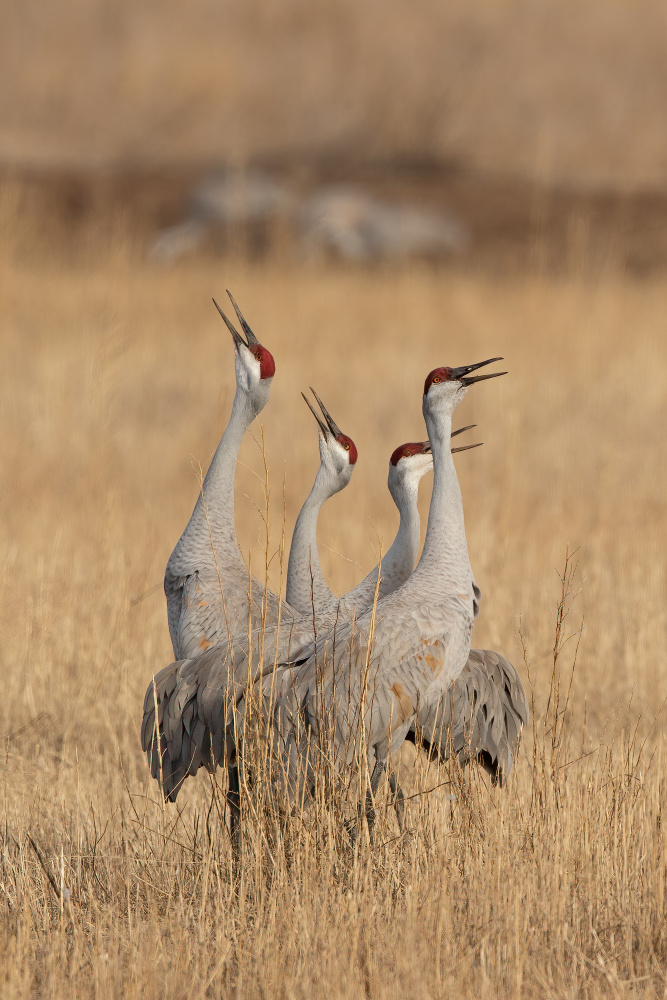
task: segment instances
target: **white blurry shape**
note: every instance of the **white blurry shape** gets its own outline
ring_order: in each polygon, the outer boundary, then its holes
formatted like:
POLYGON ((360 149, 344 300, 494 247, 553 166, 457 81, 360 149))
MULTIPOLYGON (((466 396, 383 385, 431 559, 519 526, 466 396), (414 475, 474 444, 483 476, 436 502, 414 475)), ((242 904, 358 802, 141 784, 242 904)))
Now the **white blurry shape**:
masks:
POLYGON ((251 170, 246 171, 228 169, 205 177, 190 194, 188 214, 185 220, 177 225, 160 231, 154 239, 150 252, 151 259, 164 262, 171 261, 198 247, 210 231, 217 228, 269 223, 280 217, 289 217, 294 209, 295 199, 289 189, 259 171, 251 170))
POLYGON ((197 248, 211 231, 218 229, 266 226, 279 219, 292 222, 300 253, 308 257, 331 254, 352 262, 367 262, 425 256, 433 257, 464 251, 470 245, 470 234, 462 223, 435 206, 402 203, 379 199, 358 188, 343 186, 326 187, 300 199, 286 186, 260 171, 227 169, 204 178, 191 192, 187 217, 178 225, 159 231, 149 252, 152 260, 168 263, 197 248))
POLYGON ((465 250, 470 242, 470 235, 462 224, 437 208, 421 205, 393 203, 378 199, 358 189, 350 187, 330 187, 317 192, 302 204, 298 217, 302 247, 308 255, 329 252, 351 261, 367 261, 416 256, 434 256, 465 250))

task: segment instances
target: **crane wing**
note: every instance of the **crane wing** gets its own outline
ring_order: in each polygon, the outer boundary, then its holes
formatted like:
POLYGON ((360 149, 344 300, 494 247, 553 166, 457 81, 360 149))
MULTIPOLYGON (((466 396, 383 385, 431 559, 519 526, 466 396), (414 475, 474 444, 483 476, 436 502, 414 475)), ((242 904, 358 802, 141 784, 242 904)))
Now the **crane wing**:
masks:
POLYGON ((175 800, 184 778, 204 766, 211 771, 224 760, 233 760, 245 693, 273 670, 278 656, 288 659, 292 655, 298 658, 300 650, 313 642, 312 625, 299 625, 289 620, 279 626, 268 626, 220 642, 192 658, 176 661, 159 672, 146 690, 141 731, 142 747, 147 754, 152 776, 162 781, 165 797, 175 800))
POLYGON ((511 772, 518 750, 522 729, 529 719, 529 708, 525 692, 517 670, 505 657, 492 650, 471 650, 466 666, 454 684, 448 688, 442 697, 424 708, 417 718, 417 737, 444 760, 454 753, 462 765, 476 758, 494 779, 500 781, 511 772))
POLYGON ((390 742, 393 736, 401 740, 420 708, 438 696, 451 682, 452 667, 462 656, 447 636, 425 637, 421 632, 418 621, 410 615, 379 622, 375 634, 371 639, 370 615, 364 615, 358 623, 343 623, 336 633, 304 649, 302 660, 281 665, 278 677, 272 683, 274 721, 283 744, 295 726, 305 727, 317 737, 325 726, 330 728, 339 752, 349 761, 353 743, 359 737, 362 715, 365 723, 365 737, 372 754, 374 749, 390 742))

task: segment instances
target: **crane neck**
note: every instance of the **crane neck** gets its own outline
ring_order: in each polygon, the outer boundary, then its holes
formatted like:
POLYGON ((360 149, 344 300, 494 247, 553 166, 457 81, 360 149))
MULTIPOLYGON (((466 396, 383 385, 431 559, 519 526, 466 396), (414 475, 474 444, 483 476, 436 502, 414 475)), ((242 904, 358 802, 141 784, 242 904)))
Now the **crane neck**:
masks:
POLYGON ((245 576, 246 570, 236 539, 234 507, 234 489, 235 473, 239 450, 246 430, 254 418, 255 410, 243 389, 237 388, 229 421, 212 459, 190 519, 170 558, 170 563, 176 572, 192 572, 191 561, 192 544, 197 545, 197 568, 204 568, 208 563, 222 572, 237 571, 245 576), (215 548, 215 559, 210 547, 211 540, 215 548))
POLYGON ((221 521, 227 519, 234 523, 234 480, 239 451, 244 435, 256 414, 248 396, 242 389, 237 388, 229 421, 215 452, 204 481, 204 493, 208 512, 215 511, 221 521))
POLYGON ((425 410, 425 418, 433 455, 434 474, 433 489, 423 552, 416 570, 417 579, 441 577, 446 571, 448 584, 467 590, 471 587, 472 575, 468 555, 464 521, 462 497, 451 451, 451 431, 452 413, 443 407, 433 412, 425 410))
POLYGON ((341 600, 350 615, 354 612, 357 616, 365 611, 373 604, 377 587, 377 580, 380 573, 382 577, 377 597, 382 598, 392 593, 405 582, 413 571, 419 546, 420 534, 420 520, 417 504, 418 482, 407 480, 390 487, 391 494, 400 516, 399 527, 393 543, 378 563, 357 586, 344 595, 341 600))
POLYGON ((212 459, 198 499, 195 514, 199 513, 200 518, 208 519, 207 525, 215 542, 238 547, 236 539, 234 489, 236 468, 240 447, 247 429, 252 422, 256 414, 248 395, 242 389, 237 388, 229 421, 212 459), (202 510, 204 500, 206 511, 202 510))
POLYGON ((286 595, 287 602, 296 610, 303 614, 313 613, 313 604, 315 611, 320 611, 336 599, 327 585, 321 569, 317 544, 317 525, 320 511, 323 504, 343 487, 335 481, 334 476, 321 464, 312 488, 298 515, 293 534, 288 564, 286 595))
POLYGON ((399 527, 395 538, 385 558, 389 561, 400 557, 402 562, 409 564, 409 572, 413 570, 419 548, 420 532, 420 518, 417 504, 419 485, 418 481, 410 479, 401 483, 399 488, 392 490, 392 496, 399 512, 399 527))

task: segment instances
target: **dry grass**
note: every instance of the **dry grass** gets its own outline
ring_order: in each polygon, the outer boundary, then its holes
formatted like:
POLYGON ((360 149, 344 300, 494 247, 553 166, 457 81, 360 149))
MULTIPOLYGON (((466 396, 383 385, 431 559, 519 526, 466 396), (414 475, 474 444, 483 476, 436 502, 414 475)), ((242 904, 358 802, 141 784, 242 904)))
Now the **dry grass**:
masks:
POLYGON ((0 162, 73 165, 240 161, 286 157, 301 163, 310 157, 453 160, 559 182, 664 185, 667 151, 664 111, 667 95, 666 25, 663 0, 542 0, 452 0, 448 2, 396 0, 362 4, 349 0, 309 3, 304 0, 200 0, 196 3, 148 0, 27 0, 5 6, 0 44, 0 162))
MULTIPOLYGON (((2 361, 0 414, 3 451, 0 623, 2 638, 0 898, 0 995, 8 997, 391 996, 664 996, 667 983, 665 795, 665 455, 664 282, 632 284, 611 274, 596 282, 521 277, 499 282, 424 269, 367 272, 200 265, 163 273, 130 261, 121 248, 104 264, 75 270, 4 256, 0 264, 2 361), (397 522, 385 484, 387 457, 398 443, 424 436, 419 400, 424 374, 435 365, 504 354, 511 376, 471 390, 457 417, 478 424, 485 448, 458 457, 471 559, 485 599, 473 641, 522 662, 520 622, 535 692, 535 725, 508 788, 493 790, 479 773, 435 772, 444 789, 409 801, 408 834, 400 838, 388 812, 374 848, 361 841, 355 853, 327 831, 328 813, 319 808, 308 823, 292 822, 285 842, 252 822, 243 861, 235 867, 213 788, 203 774, 188 782, 176 807, 162 806, 138 746, 142 696, 152 673, 171 658, 161 580, 169 552, 191 510, 198 485, 192 457, 205 465, 225 424, 232 396, 231 343, 209 299, 232 288, 253 326, 277 358, 277 373, 265 417, 273 521, 271 573, 276 571, 284 488, 289 526, 317 468, 316 433, 297 391, 312 383, 361 452, 352 483, 323 513, 323 567, 334 586, 345 590, 373 564, 378 536, 389 542, 397 522), (564 638, 586 621, 568 707, 554 746, 553 628, 566 544, 579 551, 564 638)), ((238 477, 238 527, 255 569, 263 566, 261 456, 248 441, 238 477)), ((569 681, 573 641, 560 653, 561 709, 569 681)), ((415 779, 430 788, 434 773, 415 779)))

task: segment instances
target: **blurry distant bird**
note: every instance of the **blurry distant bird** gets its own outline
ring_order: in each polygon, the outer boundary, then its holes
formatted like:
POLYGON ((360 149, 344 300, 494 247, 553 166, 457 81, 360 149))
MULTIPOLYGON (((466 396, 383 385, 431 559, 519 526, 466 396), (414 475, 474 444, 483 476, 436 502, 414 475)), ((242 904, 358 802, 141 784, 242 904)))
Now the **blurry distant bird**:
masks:
POLYGON ((198 247, 209 233, 217 228, 231 228, 259 224, 266 224, 278 218, 290 216, 295 206, 295 198, 288 188, 259 171, 228 169, 205 177, 193 190, 190 196, 187 216, 183 222, 159 232, 153 242, 150 252, 151 258, 157 261, 169 262, 198 247))
POLYGON ((151 259, 168 263, 197 248, 211 232, 222 230, 227 232, 266 228, 280 218, 288 223, 292 230, 298 252, 307 258, 329 254, 353 262, 367 262, 423 256, 438 256, 462 251, 469 245, 470 236, 463 224, 434 206, 409 204, 380 199, 358 188, 343 186, 324 187, 301 197, 286 185, 256 169, 242 171, 229 169, 205 177, 192 191, 186 217, 181 223, 161 231, 155 237, 150 252, 151 259))
POLYGON ((469 234, 461 224, 436 208, 419 205, 394 203, 376 198, 354 187, 332 187, 321 190, 302 203, 298 215, 298 221, 303 249, 307 255, 323 252, 329 252, 348 260, 362 262, 416 256, 435 256, 464 250, 470 242, 469 234))

